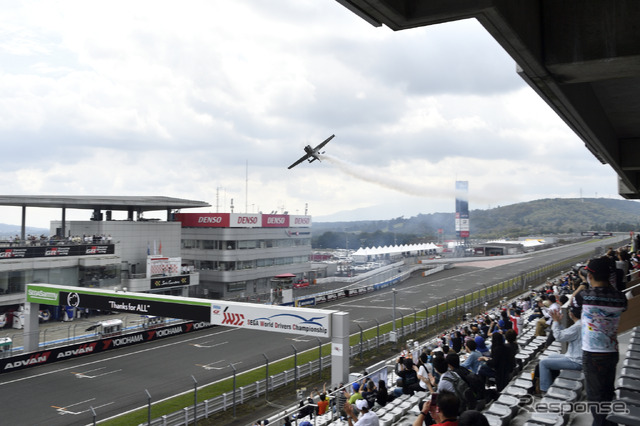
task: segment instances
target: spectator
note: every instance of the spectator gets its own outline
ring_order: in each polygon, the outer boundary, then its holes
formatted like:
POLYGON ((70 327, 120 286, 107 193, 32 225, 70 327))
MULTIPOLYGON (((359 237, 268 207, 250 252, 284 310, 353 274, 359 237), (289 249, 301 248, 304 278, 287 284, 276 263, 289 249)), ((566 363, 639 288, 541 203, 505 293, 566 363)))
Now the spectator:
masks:
POLYGON ((492 334, 491 357, 482 357, 478 359, 481 361, 485 361, 487 363, 481 367, 478 373, 480 376, 489 377, 495 377, 496 383, 496 388, 497 392, 501 392, 508 382, 513 370, 513 365, 515 364, 515 354, 511 354, 511 352, 505 344, 502 334, 498 333, 492 334), (511 357, 514 357, 513 361, 511 357))
POLYGON ((413 395, 415 391, 420 391, 421 389, 418 377, 418 372, 411 358, 406 358, 400 357, 397 362, 396 367, 396 373, 402 380, 402 393, 405 394, 413 395))
MULTIPOLYGON (((590 287, 580 291, 575 296, 573 305, 582 308, 581 321, 583 356, 582 360, 585 378, 587 401, 594 402, 612 401, 614 396, 614 384, 617 364, 619 359, 617 333, 620 317, 627 307, 627 300, 623 293, 614 288, 612 284, 615 279, 615 266, 613 260, 605 258, 597 258, 589 261, 586 268, 587 274, 587 281, 590 287)), ((595 407, 592 411, 594 419, 593 425, 607 424, 606 414, 596 413, 595 407)))
POLYGON ((384 380, 379 380, 378 387, 377 398, 376 402, 381 406, 385 406, 387 403, 394 399, 392 395, 389 395, 388 390, 386 386, 386 384, 384 380))
POLYGON ((469 340, 465 342, 465 349, 468 355, 464 362, 462 363, 462 367, 466 368, 472 372, 477 374, 480 363, 478 359, 483 355, 477 350, 477 346, 475 340, 469 340))
POLYGON ((425 401, 420 408, 420 413, 414 422, 413 426, 431 425, 442 426, 458 426, 458 421, 457 420, 459 409, 459 401, 456 395, 451 392, 443 392, 438 394, 437 403, 439 410, 434 420, 430 414, 431 406, 431 400, 425 401))
POLYGON ((474 340, 475 340, 476 345, 476 349, 480 352, 482 356, 487 356, 490 354, 490 350, 487 347, 485 343, 485 339, 481 336, 476 336, 474 340))
POLYGON ((461 331, 457 330, 455 331, 454 331, 452 336, 450 340, 451 340, 451 348, 455 353, 459 353, 462 349, 462 336, 461 331))
POLYGON ((451 379, 452 380, 455 379, 454 373, 450 370, 446 360, 443 358, 438 357, 434 361, 433 365, 435 370, 440 374, 440 379, 437 386, 437 391, 434 390, 435 380, 431 380, 427 383, 430 393, 434 393, 449 392, 455 393, 455 389, 451 379), (446 379, 447 377, 451 380, 446 379))
POLYGON ((562 315, 561 311, 553 312, 552 316, 554 320, 552 326, 557 341, 562 342, 568 342, 568 348, 566 354, 551 354, 546 358, 540 361, 539 365, 540 377, 540 392, 546 392, 552 383, 551 370, 569 369, 570 370, 582 370, 581 325, 581 309, 577 307, 571 307, 569 310, 570 318, 575 322, 572 326, 564 330, 560 322, 562 315))
POLYGON ((377 390, 375 384, 372 380, 368 380, 363 388, 366 388, 362 392, 362 397, 367 401, 369 408, 373 408, 376 402, 377 398, 377 390))
POLYGON ((424 391, 428 390, 428 386, 427 384, 429 380, 429 373, 430 375, 429 366, 432 370, 432 365, 428 363, 428 356, 424 351, 420 356, 418 366, 418 378, 420 381, 421 390, 424 391))
POLYGON ((345 395, 346 395, 348 399, 348 403, 353 405, 358 400, 363 398, 361 393, 360 392, 360 384, 358 383, 353 383, 352 387, 353 391, 353 394, 349 394, 347 390, 345 388, 345 395))
POLYGON ((349 426, 379 426, 379 420, 377 416, 374 412, 370 411, 368 405, 367 401, 363 399, 360 399, 355 402, 356 407, 360 412, 360 418, 357 417, 354 411, 352 404, 346 404, 345 409, 349 426))
POLYGON ((319 394, 319 400, 317 404, 318 408, 317 414, 320 416, 326 413, 327 409, 329 405, 329 401, 327 398, 326 388, 326 384, 327 383, 323 384, 323 389, 322 393, 319 394))
POLYGON ((488 419, 480 411, 472 410, 467 410, 462 413, 459 417, 458 426, 489 426, 488 419))

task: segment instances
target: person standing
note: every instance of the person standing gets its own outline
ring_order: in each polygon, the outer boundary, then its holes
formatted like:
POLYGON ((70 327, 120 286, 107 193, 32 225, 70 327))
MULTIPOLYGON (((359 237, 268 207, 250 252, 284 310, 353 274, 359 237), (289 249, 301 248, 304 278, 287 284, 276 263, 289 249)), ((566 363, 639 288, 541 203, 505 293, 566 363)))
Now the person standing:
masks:
MULTIPOLYGON (((573 300, 574 306, 582 308, 581 323, 581 334, 583 355, 582 359, 585 378, 587 400, 591 402, 604 402, 613 400, 616 369, 619 358, 617 332, 621 314, 627 307, 627 300, 623 293, 615 289, 616 271, 614 260, 607 257, 590 259, 586 267, 588 287, 578 291, 573 300)), ((606 420, 606 413, 598 412, 595 407, 591 410, 594 418, 593 426, 614 424, 606 420)))

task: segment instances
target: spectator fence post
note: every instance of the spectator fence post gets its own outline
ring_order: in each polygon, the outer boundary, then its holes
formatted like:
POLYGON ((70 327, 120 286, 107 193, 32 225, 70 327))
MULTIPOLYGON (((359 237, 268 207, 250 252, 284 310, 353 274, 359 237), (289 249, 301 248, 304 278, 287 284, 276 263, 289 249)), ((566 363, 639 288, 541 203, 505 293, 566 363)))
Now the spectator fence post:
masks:
POLYGON ((194 382, 194 425, 197 426, 197 381, 193 375, 191 375, 192 378, 194 382))
POLYGON ((376 346, 379 351, 379 342, 380 326, 379 322, 377 318, 375 318, 376 324, 377 324, 376 329, 377 333, 376 338, 376 346))
POLYGON ((322 379, 322 343, 319 337, 316 336, 317 341, 318 339, 319 358, 318 357, 319 363, 319 378, 322 379))
POLYGON ((363 330, 360 324, 356 323, 360 330, 360 345, 359 343, 360 349, 360 353, 361 363, 363 363, 363 330))
POLYGON ((292 343, 291 346, 293 348, 294 352, 294 388, 297 392, 298 373, 297 366, 297 350, 296 348, 292 343))
POLYGON ((96 413, 93 407, 91 405, 90 408, 92 413, 93 421, 93 425, 95 426, 96 424, 96 413))
POLYGON ((417 312, 415 308, 412 308, 414 312, 414 339, 417 340, 417 312))
POLYGON ((230 365, 232 367, 233 371, 233 416, 235 419, 236 415, 236 369, 232 362, 230 365))
POLYGON ((262 354, 265 359, 265 365, 266 369, 265 378, 265 400, 268 401, 269 381, 269 361, 267 357, 263 352, 262 354))
POLYGON ((147 393, 148 405, 148 425, 151 425, 151 396, 148 390, 146 389, 145 388, 146 395, 147 393))

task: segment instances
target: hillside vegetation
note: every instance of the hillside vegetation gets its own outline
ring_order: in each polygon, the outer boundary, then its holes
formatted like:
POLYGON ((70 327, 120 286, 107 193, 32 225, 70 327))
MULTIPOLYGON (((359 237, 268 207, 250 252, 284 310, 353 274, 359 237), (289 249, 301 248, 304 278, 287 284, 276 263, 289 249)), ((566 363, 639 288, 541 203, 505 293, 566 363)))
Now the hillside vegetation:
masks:
MULTIPOLYGON (((636 230, 640 229, 640 203, 635 201, 600 198, 566 199, 555 199, 537 200, 484 210, 471 210, 469 214, 471 238, 513 238, 522 236, 578 232, 590 230, 617 232, 636 230)), ((444 239, 455 238, 454 213, 436 213, 432 214, 421 214, 408 218, 401 217, 387 220, 340 222, 313 222, 313 248, 344 248, 348 242, 348 248, 355 249, 359 247, 413 243, 437 240, 438 230, 442 228, 444 239)))

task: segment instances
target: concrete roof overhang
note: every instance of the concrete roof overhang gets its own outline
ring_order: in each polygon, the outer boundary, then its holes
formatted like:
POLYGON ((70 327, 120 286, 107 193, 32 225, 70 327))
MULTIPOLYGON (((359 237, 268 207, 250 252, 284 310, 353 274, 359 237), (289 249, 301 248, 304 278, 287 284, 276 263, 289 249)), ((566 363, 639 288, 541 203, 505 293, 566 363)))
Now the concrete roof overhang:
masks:
POLYGON ((516 62, 518 74, 531 86, 582 140, 587 148, 601 163, 610 165, 619 177, 619 194, 626 199, 640 199, 640 2, 636 0, 619 0, 613 1, 591 0, 571 1, 537 0, 335 0, 374 26, 385 25, 395 31, 475 17, 516 62))
POLYGON ((80 209, 96 210, 131 211, 139 212, 204 207, 210 207, 210 204, 205 202, 159 196, 53 196, 41 195, 37 196, 25 195, 6 195, 0 197, 0 206, 40 207, 47 208, 57 208, 80 209))

